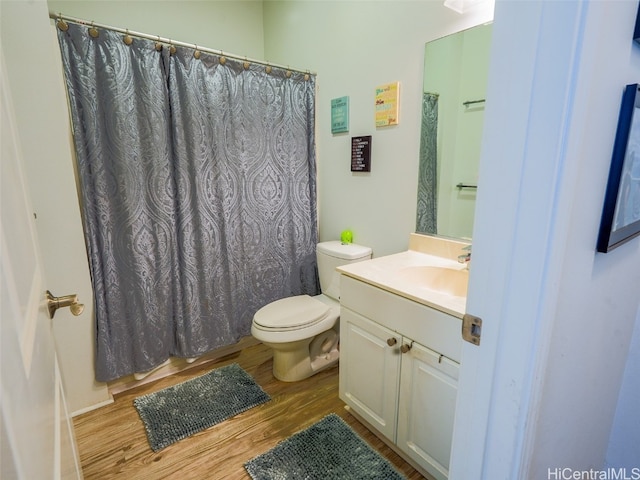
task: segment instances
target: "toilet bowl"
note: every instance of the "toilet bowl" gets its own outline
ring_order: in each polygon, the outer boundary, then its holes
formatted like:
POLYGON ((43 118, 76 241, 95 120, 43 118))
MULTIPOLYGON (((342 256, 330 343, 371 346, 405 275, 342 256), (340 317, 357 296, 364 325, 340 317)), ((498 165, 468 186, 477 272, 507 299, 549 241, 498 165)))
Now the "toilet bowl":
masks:
POLYGON ((289 382, 301 380, 321 371, 335 364, 339 358, 339 316, 340 312, 339 295, 339 274, 334 270, 338 266, 365 260, 371 258, 371 249, 353 244, 344 245, 337 241, 319 243, 317 247, 318 268, 322 293, 316 296, 300 295, 277 300, 259 309, 254 316, 251 329, 252 336, 273 349, 273 374, 279 380, 289 382))

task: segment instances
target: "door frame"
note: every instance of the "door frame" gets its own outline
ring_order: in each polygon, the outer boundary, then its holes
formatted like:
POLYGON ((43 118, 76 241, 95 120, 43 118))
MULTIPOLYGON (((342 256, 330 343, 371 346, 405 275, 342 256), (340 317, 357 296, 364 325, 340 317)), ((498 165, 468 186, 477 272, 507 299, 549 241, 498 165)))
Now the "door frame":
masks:
POLYGON ((540 404, 540 393, 558 300, 558 286, 566 251, 575 175, 566 164, 578 71, 588 2, 519 2, 496 0, 484 132, 479 175, 483 184, 477 195, 467 311, 483 319, 481 345, 463 344, 450 473, 452 479, 475 478, 499 479, 528 478, 536 432, 535 426, 540 404))

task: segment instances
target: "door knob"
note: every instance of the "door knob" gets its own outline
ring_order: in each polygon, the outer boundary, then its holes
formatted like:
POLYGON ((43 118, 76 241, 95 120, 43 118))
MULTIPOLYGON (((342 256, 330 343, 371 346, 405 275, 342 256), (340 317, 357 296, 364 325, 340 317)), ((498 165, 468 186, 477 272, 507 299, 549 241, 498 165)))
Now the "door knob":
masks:
POLYGON ((401 352, 404 353, 408 353, 411 349, 413 345, 413 342, 410 343, 412 344, 403 344, 401 347, 401 352))
POLYGON ((397 341, 397 339, 393 337, 390 337, 386 342, 388 346, 392 346, 396 345, 397 341))
POLYGON ((46 296, 47 306, 50 318, 53 319, 57 309, 65 307, 69 307, 73 316, 78 316, 84 311, 84 304, 79 303, 78 299, 76 294, 57 297, 53 296, 49 290, 46 290, 46 296))

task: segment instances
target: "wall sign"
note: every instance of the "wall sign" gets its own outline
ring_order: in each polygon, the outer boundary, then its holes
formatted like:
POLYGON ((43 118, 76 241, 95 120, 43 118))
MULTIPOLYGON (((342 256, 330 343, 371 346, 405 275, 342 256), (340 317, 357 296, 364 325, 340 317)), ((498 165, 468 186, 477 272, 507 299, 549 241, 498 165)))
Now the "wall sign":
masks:
POLYGON ((376 87, 375 94, 375 123, 376 127, 382 127, 392 125, 397 125, 399 122, 398 114, 399 98, 399 82, 396 82, 376 87))
POLYGON ((343 97, 337 98, 331 100, 331 134, 348 132, 349 126, 349 99, 348 95, 343 97))
POLYGON ((352 137, 351 166, 351 172, 370 172, 371 148, 371 136, 362 136, 358 137, 352 137))

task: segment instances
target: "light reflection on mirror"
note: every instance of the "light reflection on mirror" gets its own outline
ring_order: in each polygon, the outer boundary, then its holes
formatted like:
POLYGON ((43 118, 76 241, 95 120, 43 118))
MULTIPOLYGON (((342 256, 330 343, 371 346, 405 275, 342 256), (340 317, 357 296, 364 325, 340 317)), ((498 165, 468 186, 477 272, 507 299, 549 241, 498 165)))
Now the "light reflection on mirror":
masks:
POLYGON ((427 43, 425 47, 422 116, 416 227, 417 232, 456 238, 471 238, 472 233, 482 133, 492 25, 481 25, 427 43))

